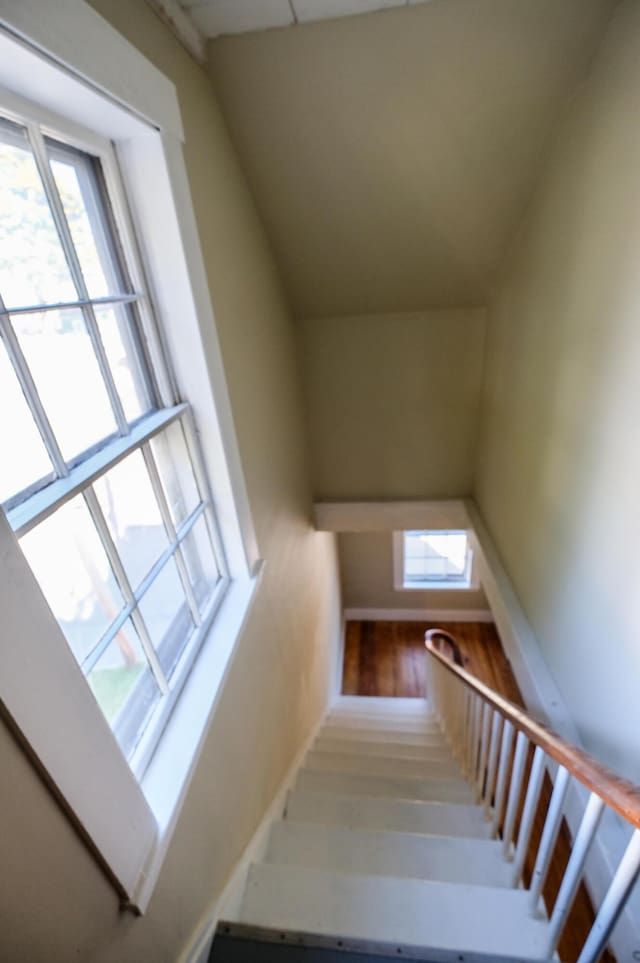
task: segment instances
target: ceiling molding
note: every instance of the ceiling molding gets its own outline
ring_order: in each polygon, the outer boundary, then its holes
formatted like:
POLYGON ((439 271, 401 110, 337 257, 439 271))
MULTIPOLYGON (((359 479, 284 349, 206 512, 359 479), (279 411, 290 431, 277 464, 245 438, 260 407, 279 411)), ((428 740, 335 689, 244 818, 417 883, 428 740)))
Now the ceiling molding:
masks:
POLYGON ((206 63, 206 39, 192 20, 176 0, 147 0, 147 2, 169 28, 181 44, 198 63, 202 64, 206 63))

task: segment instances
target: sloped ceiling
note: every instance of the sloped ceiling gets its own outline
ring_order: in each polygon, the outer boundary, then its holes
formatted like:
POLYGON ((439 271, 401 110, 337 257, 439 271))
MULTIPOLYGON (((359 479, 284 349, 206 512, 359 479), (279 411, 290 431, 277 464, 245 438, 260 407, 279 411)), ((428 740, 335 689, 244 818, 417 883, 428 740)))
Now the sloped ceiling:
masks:
POLYGON ((615 4, 614 0, 433 0, 429 3, 352 17, 219 39, 210 43, 210 70, 240 156, 271 241, 296 317, 305 318, 397 312, 485 303, 493 280, 531 196, 551 136, 588 65, 615 4))

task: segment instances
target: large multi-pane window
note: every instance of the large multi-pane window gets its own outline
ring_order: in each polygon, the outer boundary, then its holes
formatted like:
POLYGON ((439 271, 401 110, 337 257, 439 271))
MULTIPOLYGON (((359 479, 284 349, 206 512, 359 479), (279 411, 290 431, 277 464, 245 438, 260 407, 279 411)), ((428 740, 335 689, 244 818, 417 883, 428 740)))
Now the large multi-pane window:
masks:
POLYGON ((23 117, 0 117, 0 502, 81 670, 122 749, 136 771, 143 770, 227 583, 224 563, 189 406, 177 398, 127 222, 113 157, 102 149, 98 157, 23 117))

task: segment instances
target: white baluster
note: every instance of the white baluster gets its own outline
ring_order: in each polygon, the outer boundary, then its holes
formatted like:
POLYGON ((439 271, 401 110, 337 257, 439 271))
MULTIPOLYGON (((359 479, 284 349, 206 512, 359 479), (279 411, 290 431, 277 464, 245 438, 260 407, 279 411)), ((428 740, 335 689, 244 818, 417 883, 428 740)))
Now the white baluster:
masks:
POLYGON ((544 750, 539 746, 535 749, 519 832, 514 860, 512 883, 514 887, 518 886, 522 872, 531 835, 533 824, 543 780, 545 755, 544 750))
POLYGON ((568 914, 574 901, 590 846, 597 830, 604 808, 604 802, 595 793, 591 794, 572 847, 571 855, 564 874, 549 924, 544 959, 551 960, 554 954, 568 914))
POLYGON ((533 915, 538 915, 538 905, 552 857, 561 823, 564 804, 570 782, 570 774, 563 766, 559 766, 537 854, 532 877, 530 892, 530 909, 533 915))
POLYGON ((521 791, 524 768, 528 746, 528 738, 521 732, 517 733, 516 747, 511 775, 510 786, 507 808, 503 830, 503 854, 506 860, 510 860, 512 856, 511 848, 513 833, 521 791))
POLYGON ((613 929, 631 891, 640 875, 640 830, 636 829, 633 834, 606 895, 578 959, 577 963, 597 963, 606 947, 613 929))
POLYGON ((505 719, 503 727, 501 751, 496 789, 492 831, 492 837, 496 837, 498 832, 504 801, 508 768, 514 731, 512 723, 505 719))
POLYGON ((485 820, 489 820, 497 767, 500 738, 502 727, 502 717, 496 709, 493 717, 490 749, 486 783, 484 795, 484 812, 485 820))
POLYGON ((462 765, 464 774, 468 776, 469 772, 470 738, 470 732, 472 724, 472 693, 465 686, 464 691, 464 702, 465 706, 464 719, 464 725, 462 745, 462 765))
POLYGON ((481 700, 477 695, 472 694, 472 718, 469 749, 469 780, 473 787, 476 781, 479 749, 480 724, 481 700))
POLYGON ((479 763, 476 784, 476 801, 479 802, 482 800, 489 748, 489 735, 492 711, 491 706, 487 703, 482 704, 482 721, 480 741, 479 763))

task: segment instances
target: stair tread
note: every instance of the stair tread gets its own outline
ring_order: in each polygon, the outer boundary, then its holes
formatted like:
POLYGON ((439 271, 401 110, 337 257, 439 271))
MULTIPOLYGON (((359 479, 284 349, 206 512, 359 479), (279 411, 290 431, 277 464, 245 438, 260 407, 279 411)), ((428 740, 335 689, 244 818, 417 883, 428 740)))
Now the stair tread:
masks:
POLYGON ((396 713, 407 711, 418 713, 432 711, 429 700, 424 697, 394 697, 347 695, 340 695, 331 704, 329 711, 348 710, 352 709, 378 711, 389 710, 396 713))
POLYGON ((389 756, 375 756, 314 750, 308 752, 305 758, 305 767, 313 769, 326 769, 335 771, 416 778, 443 778, 458 779, 462 778, 460 767, 452 757, 441 759, 400 759, 389 756))
POLYGON ((265 859, 269 863, 297 865, 360 875, 376 875, 459 882, 485 886, 506 887, 511 885, 511 865, 504 860, 500 841, 374 830, 285 820, 273 824, 265 859))
POLYGON ((362 741, 340 738, 326 737, 320 734, 314 742, 313 749, 319 751, 375 757, 379 756, 397 759, 429 760, 453 758, 451 750, 444 740, 439 744, 415 745, 395 742, 389 743, 377 743, 369 741, 362 741))
POLYGON ((389 776, 351 772, 344 772, 304 767, 299 770, 295 788, 324 792, 335 792, 368 796, 381 796, 398 799, 414 799, 430 801, 474 803, 473 793, 467 782, 459 778, 413 778, 401 776, 389 776))
POLYGON ((376 829, 403 832, 462 836, 466 838, 490 838, 491 826, 484 818, 481 807, 467 804, 385 798, 345 793, 296 789, 287 794, 286 819, 367 829, 376 829))
POLYGON ((528 915, 528 895, 525 891, 410 879, 346 874, 339 872, 263 863, 252 865, 240 914, 241 923, 323 935, 382 942, 412 947, 431 947, 462 952, 467 951, 534 959, 542 954, 547 927, 545 923, 528 915))
POLYGON ((409 733, 415 732, 420 733, 441 733, 440 727, 435 717, 392 716, 353 714, 340 714, 330 713, 326 719, 326 724, 330 726, 338 725, 344 728, 359 729, 373 729, 387 731, 401 731, 409 733))
POLYGON ((326 723, 319 732, 319 738, 334 738, 347 739, 352 742, 361 742, 367 744, 401 743, 407 745, 427 746, 432 745, 448 745, 440 729, 435 729, 428 731, 413 731, 407 732, 395 729, 378 729, 370 727, 360 728, 351 728, 326 723))

